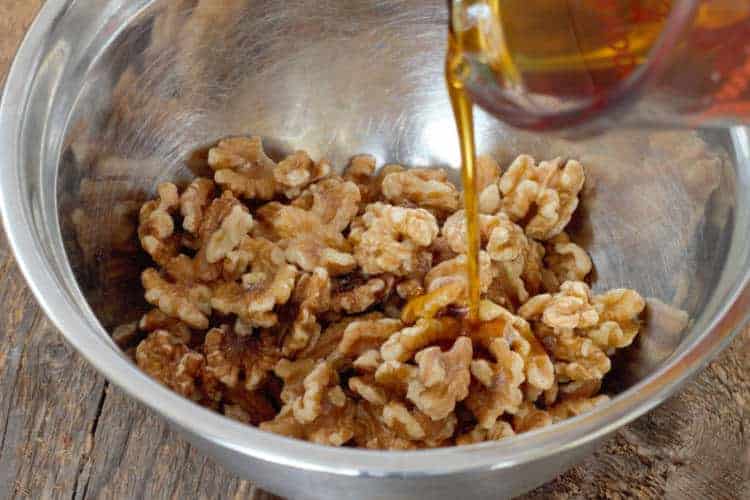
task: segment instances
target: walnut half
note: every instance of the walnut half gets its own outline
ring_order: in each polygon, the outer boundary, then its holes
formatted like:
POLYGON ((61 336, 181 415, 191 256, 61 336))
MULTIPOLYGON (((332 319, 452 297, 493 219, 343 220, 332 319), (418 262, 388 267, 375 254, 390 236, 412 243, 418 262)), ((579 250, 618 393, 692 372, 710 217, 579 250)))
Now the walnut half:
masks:
MULTIPOLYGON (((603 378, 612 370, 612 354, 632 343, 640 330, 645 301, 636 291, 624 288, 594 293, 585 281, 594 267, 589 255, 564 231, 576 208, 584 180, 584 168, 574 160, 537 162, 521 154, 504 173, 492 157, 478 157, 480 302, 476 321, 468 318, 466 222, 460 192, 441 168, 410 169, 389 163, 377 171, 375 156, 354 156, 342 174, 327 160, 314 161, 306 151, 296 151, 277 163, 266 155, 260 137, 223 139, 207 152, 214 179, 196 178, 181 191, 172 183, 158 185, 156 198, 144 204, 124 203, 113 219, 130 224, 118 230, 113 252, 133 253, 135 209, 140 206, 137 240, 154 263, 140 274, 146 299, 153 307, 137 322, 125 323, 114 332, 141 369, 161 383, 197 403, 264 430, 325 445, 407 450, 498 440, 584 413, 605 402, 603 378)), ((79 232, 94 219, 79 208, 72 216, 79 232)), ((90 257, 97 252, 95 241, 79 236, 79 243, 90 257)))

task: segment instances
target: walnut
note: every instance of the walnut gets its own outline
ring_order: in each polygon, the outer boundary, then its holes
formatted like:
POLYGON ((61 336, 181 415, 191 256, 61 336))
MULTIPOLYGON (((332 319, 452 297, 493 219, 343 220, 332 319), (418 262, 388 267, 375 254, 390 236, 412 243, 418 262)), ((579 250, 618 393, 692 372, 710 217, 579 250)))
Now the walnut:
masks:
MULTIPOLYGON (((328 362, 320 362, 304 375, 300 394, 293 398, 287 392, 286 399, 287 403, 278 415, 271 421, 262 423, 260 428, 294 437, 303 438, 319 443, 340 446, 349 441, 354 436, 354 406, 338 384, 338 375, 328 362)), ((290 379, 288 375, 285 379, 285 386, 290 379)), ((279 374, 277 367, 277 374, 286 375, 283 371, 279 374)), ((298 381, 300 375, 295 374, 298 381)))
POLYGON ((640 328, 637 318, 643 312, 646 302, 636 291, 628 289, 615 289, 593 297, 593 302, 599 314, 600 324, 588 331, 587 336, 593 340, 598 346, 606 350, 626 347, 632 343, 640 328))
POLYGON ((383 420, 386 425, 392 429, 397 430, 406 435, 408 439, 415 440, 420 440, 426 437, 426 433, 416 418, 410 414, 407 408, 402 404, 393 402, 387 405, 383 410, 383 420))
POLYGON ((358 186, 361 196, 361 201, 366 204, 376 201, 379 197, 379 189, 373 185, 376 178, 374 174, 376 169, 376 160, 374 156, 370 155, 358 155, 351 158, 349 164, 344 171, 343 178, 354 183, 358 186))
MULTIPOLYGON (((574 381, 558 385, 558 395, 562 400, 575 399, 585 399, 590 398, 596 395, 600 392, 602 384, 602 379, 588 379, 590 380, 574 381)), ((557 399, 555 398, 547 405, 549 406, 557 399)))
MULTIPOLYGON (((538 402, 546 407, 550 406, 556 402, 560 393, 560 385, 555 381, 550 389, 542 391, 537 388, 526 385, 525 390, 524 400, 533 403, 538 402)), ((579 382, 572 382, 567 384, 563 384, 563 386, 577 383, 579 382)))
MULTIPOLYGON (((468 299, 467 256, 463 254, 448 260, 444 261, 432 268, 426 275, 424 279, 425 284, 428 294, 444 287, 449 284, 458 283, 461 285, 462 295, 462 303, 468 299)), ((489 255, 484 251, 480 251, 479 256, 479 266, 480 288, 482 292, 486 292, 496 274, 491 262, 489 255)))
POLYGON ((524 371, 524 361, 522 357, 511 350, 509 343, 504 338, 495 338, 487 345, 487 349, 494 358, 494 362, 482 359, 478 359, 471 362, 471 373, 474 379, 469 395, 466 399, 465 405, 475 416, 480 426, 488 429, 492 427, 500 416, 507 412, 512 414, 516 412, 522 401, 523 397, 520 387, 525 378, 524 371))
POLYGON ((245 323, 253 326, 268 327, 275 325, 279 319, 273 310, 276 305, 285 304, 291 296, 296 280, 297 270, 294 266, 286 264, 283 251, 275 244, 262 238, 254 238, 244 237, 236 253, 230 252, 228 259, 234 263, 230 267, 234 275, 238 272, 242 273, 242 284, 232 281, 219 282, 214 287, 210 306, 223 314, 235 314, 245 323), (241 264, 252 266, 250 272, 244 273, 241 264))
POLYGON ((641 327, 636 319, 645 307, 645 300, 633 290, 625 289, 617 289, 592 297, 587 285, 581 282, 564 282, 557 294, 545 294, 534 297, 521 307, 519 314, 530 319, 538 319, 540 315, 544 324, 557 329, 576 329, 578 333, 591 339, 596 346, 610 353, 616 349, 630 345, 641 327))
POLYGON ((217 146, 209 150, 208 159, 209 166, 215 171, 214 180, 218 185, 235 193, 249 200, 269 200, 273 198, 276 191, 276 184, 274 178, 275 163, 264 153, 261 139, 257 137, 248 138, 239 137, 221 140, 217 146))
POLYGON ((513 417, 512 425, 515 432, 520 433, 548 426, 552 424, 553 422, 552 416, 546 411, 538 409, 533 403, 528 402, 524 402, 513 417))
MULTIPOLYGON (((204 354, 206 358, 206 365, 205 370, 208 375, 230 388, 234 388, 238 384, 240 372, 240 368, 239 364, 232 363, 226 356, 222 348, 224 343, 225 331, 218 328, 213 328, 207 332, 204 341, 204 354)), ((220 399, 220 395, 214 399, 220 399)))
MULTIPOLYGON (((440 230, 440 234, 453 252, 459 254, 467 252, 467 237, 468 239, 466 220, 466 214, 464 209, 456 211, 445 220, 440 230)), ((480 236, 483 221, 487 220, 485 215, 480 214, 479 218, 480 236)))
POLYGON ((331 166, 327 160, 322 160, 315 163, 305 151, 297 151, 280 162, 273 171, 273 178, 281 190, 287 198, 293 198, 299 195, 305 187, 327 176, 331 173, 331 166))
POLYGON ((501 213, 494 217, 497 221, 493 224, 487 244, 487 252, 493 262, 498 277, 505 292, 514 302, 523 303, 527 301, 529 297, 526 284, 526 277, 531 283, 530 288, 539 287, 535 280, 535 272, 539 262, 534 260, 536 256, 532 245, 525 235, 522 228, 511 221, 506 215, 501 213))
POLYGON ((485 214, 492 214, 497 213, 500 208, 501 202, 501 198, 498 183, 500 176, 500 168, 497 162, 492 158, 485 155, 477 157, 477 177, 476 181, 477 185, 479 212, 485 214))
POLYGON ((252 425, 257 425, 265 421, 273 419, 278 412, 277 408, 273 404, 273 398, 268 395, 265 390, 261 390, 249 392, 244 390, 239 391, 229 391, 225 396, 224 402, 221 406, 222 411, 227 417, 236 419, 252 425))
POLYGON ((280 248, 273 243, 263 238, 254 238, 246 235, 240 242, 235 250, 228 252, 222 264, 222 276, 225 281, 234 281, 240 279, 242 275, 246 273, 253 262, 263 256, 278 264, 283 263, 284 255, 280 248), (265 256, 265 252, 269 252, 269 255, 265 256))
POLYGON ((529 297, 537 294, 545 288, 545 277, 548 272, 543 266, 544 246, 529 238, 522 258, 504 262, 493 262, 492 269, 494 278, 486 294, 487 298, 512 310, 516 310, 521 305, 527 301, 529 297))
POLYGON ((312 274, 305 274, 299 280, 293 293, 292 302, 298 305, 298 311, 290 331, 284 339, 282 352, 287 356, 293 354, 316 342, 321 332, 321 327, 317 320, 317 315, 328 311, 331 305, 331 286, 330 279, 326 270, 318 267, 312 274))
POLYGON ((495 339, 500 338, 506 342, 514 353, 518 354, 523 359, 524 375, 527 386, 534 389, 538 393, 551 389, 554 383, 554 370, 552 361, 543 346, 533 333, 529 324, 523 319, 514 315, 502 307, 489 301, 485 300, 480 304, 479 315, 482 324, 471 333, 473 339, 488 349, 490 345, 495 339))
POLYGON ((226 417, 236 420, 243 423, 251 424, 251 415, 238 404, 225 404, 223 407, 223 412, 226 417))
POLYGON ((522 276, 527 291, 530 296, 536 295, 543 290, 557 292, 559 287, 553 290, 545 288, 545 273, 549 271, 544 268, 545 249, 543 245, 532 239, 528 239, 529 244, 526 254, 524 270, 522 276))
POLYGON ((401 403, 393 402, 384 407, 361 401, 357 408, 356 419, 356 427, 354 441, 360 447, 375 449, 408 450, 425 447, 445 446, 456 428, 456 418, 452 415, 445 419, 434 421, 417 410, 411 412, 401 403))
POLYGON ((561 232, 568 223, 578 204, 578 195, 584 183, 584 169, 576 160, 569 160, 565 163, 559 158, 549 161, 543 161, 538 166, 530 156, 520 155, 502 176, 499 182, 499 186, 502 197, 501 209, 514 221, 520 221, 532 216, 525 225, 525 230, 528 235, 539 240, 548 240, 561 232))
POLYGON ((183 218, 182 227, 191 234, 197 234, 200 228, 205 210, 210 203, 214 193, 215 187, 214 183, 209 179, 199 177, 192 182, 180 196, 180 211, 183 218))
POLYGON ((457 280, 448 282, 439 288, 429 291, 427 294, 413 298, 403 308, 401 314, 401 318, 403 322, 410 325, 415 323, 419 318, 424 319, 430 319, 435 317, 442 311, 451 306, 464 306, 466 299, 466 282, 457 280))
MULTIPOLYGON (((467 252, 467 244, 468 238, 466 216, 465 210, 462 209, 455 212, 446 219, 441 229, 441 234, 447 241, 452 251, 459 254, 463 254, 467 252)), ((485 246, 494 227, 500 224, 500 218, 496 215, 479 214, 479 230, 481 238, 481 247, 485 246)))
POLYGON ((327 398, 329 404, 338 407, 341 399, 337 393, 342 390, 338 385, 338 375, 329 364, 325 362, 321 362, 306 376, 303 382, 303 395, 292 402, 293 413, 296 419, 301 423, 310 423, 320 416, 327 398))
POLYGON ((228 326, 224 325, 219 328, 213 328, 207 332, 203 341, 202 350, 206 360, 202 373, 203 389, 208 400, 218 404, 223 401, 241 405, 248 413, 253 424, 272 418, 276 413, 261 387, 268 380, 268 376, 280 358, 280 353, 276 345, 276 339, 267 332, 261 332, 256 336, 251 337, 239 335, 228 326))
POLYGON ((374 373, 374 380, 382 387, 395 392, 397 394, 406 394, 409 382, 417 376, 418 369, 415 365, 394 360, 389 360, 383 361, 381 355, 380 362, 374 373))
POLYGON ((253 218, 242 205, 237 204, 232 207, 230 211, 222 221, 218 229, 211 234, 205 245, 205 252, 207 263, 215 263, 225 258, 227 254, 235 249, 252 227, 253 223, 253 218))
POLYGON ((519 314, 526 319, 538 319, 540 314, 543 323, 551 327, 565 329, 574 328, 587 328, 599 324, 599 315, 591 302, 591 295, 589 287, 585 283, 569 281, 562 284, 559 292, 553 295, 547 294, 539 295, 532 298, 519 309, 519 314))
POLYGON ((314 214, 318 216, 322 224, 330 227, 333 231, 340 232, 346 228, 357 214, 361 197, 359 189, 355 183, 342 180, 338 178, 329 178, 311 185, 305 193, 311 198, 311 203, 308 209, 314 214))
POLYGON ((451 340, 458 336, 460 329, 458 321, 448 316, 434 319, 421 318, 413 326, 405 328, 393 334, 381 345, 380 352, 384 360, 405 361, 411 358, 414 353, 431 344, 441 340, 451 340))
POLYGON ((429 447, 441 446, 452 436, 455 430, 457 420, 454 413, 443 419, 434 420, 418 410, 409 411, 404 404, 397 402, 390 402, 382 409, 382 420, 384 424, 398 435, 405 439, 422 443, 429 447))
POLYGON ((383 406, 394 400, 400 400, 406 391, 408 379, 413 378, 416 371, 416 367, 395 362, 383 363, 381 357, 371 354, 378 352, 373 349, 365 351, 364 355, 356 359, 352 366, 358 371, 358 376, 351 377, 348 384, 351 391, 363 400, 374 405, 383 406), (398 366, 398 370, 392 370, 384 376, 384 370, 391 369, 393 364, 398 366), (370 362, 371 356, 375 359, 370 362))
POLYGON ((165 330, 183 342, 188 343, 191 339, 191 332, 188 325, 176 318, 167 315, 159 309, 153 309, 141 317, 138 323, 138 327, 141 331, 148 332, 152 332, 156 330, 165 330))
POLYGON ((622 324, 614 321, 605 321, 586 331, 585 335, 591 339, 594 343, 608 354, 613 354, 615 349, 626 347, 630 345, 639 332, 640 325, 636 322, 626 322, 622 324))
MULTIPOLYGON (((524 303, 528 298, 530 290, 536 292, 541 284, 541 260, 537 243, 527 239, 522 228, 514 223, 503 213, 491 215, 480 214, 480 227, 481 243, 492 263, 492 269, 482 270, 479 277, 483 279, 482 293, 489 293, 496 302, 524 303)), ((463 253, 467 251, 466 243, 467 239, 465 212, 461 210, 448 217, 441 230, 442 235, 448 243, 453 252, 463 253)))
POLYGON ((575 335, 572 330, 562 330, 556 331, 541 327, 535 332, 555 360, 555 371, 560 382, 571 381, 582 381, 594 379, 600 379, 611 370, 611 362, 604 351, 588 338, 575 335))
POLYGON ((286 239, 279 243, 285 247, 287 260, 305 270, 311 272, 317 267, 323 267, 333 276, 349 273, 356 268, 357 262, 348 250, 348 246, 341 233, 348 225, 357 212, 360 197, 358 188, 352 183, 330 178, 313 185, 305 192, 305 196, 309 195, 310 203, 286 207, 279 204, 270 204, 262 209, 277 237, 286 239))
POLYGON ((519 276, 522 272, 518 267, 517 263, 507 263, 503 264, 497 263, 492 266, 494 278, 486 292, 485 296, 494 302, 502 305, 510 310, 515 311, 519 303, 522 303, 522 299, 528 296, 525 285, 521 277, 519 276))
POLYGON ((130 346, 134 345, 134 342, 142 336, 139 331, 137 322, 131 322, 117 325, 112 332, 111 337, 114 342, 122 349, 126 349, 130 346))
POLYGON ((429 248, 429 250, 432 255, 434 263, 440 263, 446 260, 452 259, 459 254, 451 249, 450 242, 443 236, 438 236, 433 240, 433 244, 429 248))
POLYGON ((393 294, 393 293, 386 297, 382 304, 383 313, 388 317, 393 318, 400 318, 402 308, 405 302, 397 294, 393 294))
POLYGON ((372 320, 382 318, 382 313, 370 313, 357 316, 345 317, 328 325, 322 331, 317 341, 308 345, 304 350, 297 354, 297 359, 309 359, 316 360, 327 359, 338 366, 341 361, 341 354, 336 350, 343 337, 346 329, 351 323, 358 321, 366 322, 372 320))
POLYGON ((470 431, 461 435, 456 438, 456 445, 464 445, 473 444, 485 441, 497 441, 515 435, 513 428, 508 422, 502 420, 498 420, 489 428, 485 428, 479 425, 475 427, 470 431))
POLYGON ((471 378, 469 370, 469 366, 472 360, 473 353, 471 340, 466 337, 460 337, 454 343, 452 348, 444 353, 439 347, 429 347, 418 352, 414 358, 419 368, 414 378, 409 381, 407 398, 415 404, 419 410, 435 420, 443 419, 453 412, 456 402, 461 401, 467 397, 471 378))
POLYGON ((358 266, 354 256, 347 252, 337 250, 329 246, 314 234, 305 233, 285 243, 286 247, 285 252, 286 259, 290 264, 294 264, 304 271, 311 271, 320 267, 325 268, 331 276, 338 276, 352 272, 358 266))
POLYGON ((348 401, 341 407, 332 406, 336 410, 323 412, 312 422, 302 424, 296 419, 291 406, 284 406, 273 420, 263 422, 259 425, 260 429, 294 438, 307 440, 315 443, 333 446, 341 446, 353 439, 355 424, 355 406, 348 401))
POLYGON ((577 398, 564 400, 556 404, 549 409, 549 412, 554 422, 558 422, 565 419, 573 417, 592 410, 596 406, 609 401, 609 397, 605 395, 601 395, 591 398, 577 398))
POLYGON ((268 239, 279 240, 292 240, 298 237, 316 236, 321 242, 332 248, 343 251, 348 250, 348 245, 342 234, 332 226, 325 223, 318 213, 295 206, 283 205, 277 202, 271 202, 258 209, 255 214, 261 222, 261 226, 267 226, 269 230, 268 239))
POLYGON ((417 169, 413 168, 399 172, 393 172, 384 176, 382 184, 382 192, 386 199, 393 204, 408 206, 415 206, 443 213, 451 213, 459 207, 459 193, 455 186, 447 180, 447 175, 445 171, 440 169, 417 169))
POLYGON ((396 285, 396 291, 399 297, 406 300, 416 297, 425 293, 424 288, 420 280, 415 278, 411 278, 400 282, 396 285))
POLYGON ((377 349, 369 349, 364 352, 353 361, 352 366, 356 369, 362 372, 376 372, 383 362, 382 357, 377 349))
POLYGON ((179 198, 176 186, 170 183, 165 183, 158 186, 158 199, 146 203, 140 208, 138 234, 141 246, 152 258, 157 264, 163 264, 176 255, 178 251, 179 240, 174 237, 174 221, 171 214, 178 208, 179 198))
POLYGON ((419 271, 420 255, 432 243, 438 232, 438 226, 435 217, 424 209, 413 209, 393 206, 380 203, 375 203, 368 206, 362 218, 363 228, 351 229, 350 238, 354 247, 354 255, 364 274, 368 275, 390 273, 399 276, 406 276, 419 271))
POLYGON ((485 216, 489 221, 486 223, 489 234, 486 249, 488 254, 493 261, 502 262, 510 262, 525 258, 529 244, 522 228, 510 220, 506 214, 501 213, 494 216, 485 216))
POLYGON ((292 361, 286 358, 281 358, 276 364, 273 369, 274 374, 283 381, 283 388, 280 394, 280 399, 285 403, 292 403, 304 394, 304 380, 318 364, 318 360, 307 358, 302 358, 292 361))
POLYGON ((417 449, 417 443, 407 438, 402 437, 394 430, 384 424, 382 416, 382 405, 374 405, 361 400, 356 409, 354 441, 359 447, 374 449, 403 450, 417 449))
POLYGON ((272 331, 266 330, 262 330, 255 335, 251 337, 235 334, 235 340, 240 342, 240 347, 238 356, 241 360, 244 370, 244 386, 246 390, 251 391, 257 390, 267 379, 269 375, 277 364, 281 357, 281 353, 278 344, 278 340, 276 336, 272 331))
POLYGON ((559 289, 559 285, 566 281, 583 281, 591 271, 593 266, 590 258, 584 249, 572 242, 567 234, 563 232, 553 238, 547 243, 546 254, 543 262, 555 278, 554 283, 548 291, 555 292, 559 289))
POLYGON ((373 381, 371 376, 357 376, 349 379, 348 385, 350 390, 364 400, 372 404, 382 406, 388 403, 391 399, 391 398, 387 391, 382 388, 377 386, 373 381))
POLYGON ((200 227, 194 243, 199 249, 193 260, 183 254, 176 256, 164 265, 165 270, 177 281, 188 283, 196 280, 208 283, 216 280, 222 275, 222 261, 229 253, 233 252, 253 225, 253 219, 244 206, 235 198, 231 192, 227 191, 220 197, 213 200, 206 210, 200 223, 200 227))
POLYGON ((366 278, 360 280, 354 279, 348 280, 345 278, 337 283, 337 288, 334 292, 332 300, 332 307, 334 311, 341 312, 345 312, 351 314, 360 313, 370 308, 384 299, 389 295, 393 287, 395 281, 393 277, 388 275, 382 275, 378 277, 366 278))
POLYGON ((148 268, 142 274, 141 279, 145 292, 145 300, 156 306, 164 313, 169 316, 180 319, 193 328, 204 329, 208 327, 208 317, 211 312, 211 290, 204 285, 187 285, 176 283, 171 283, 164 279, 156 269, 148 268))
POLYGON ((359 188, 361 195, 361 209, 365 208, 367 204, 379 201, 385 201, 381 191, 384 178, 391 173, 401 172, 405 170, 402 166, 394 164, 384 165, 376 175, 376 158, 370 155, 358 155, 351 158, 350 163, 344 171, 343 176, 345 180, 354 182, 359 188))
POLYGON ((140 343, 136 350, 136 362, 139 368, 163 384, 182 395, 196 401, 201 398, 198 381, 204 360, 203 356, 196 352, 189 349, 181 339, 164 330, 156 330, 140 343))
MULTIPOLYGON (((536 165, 530 157, 519 157, 503 176, 492 157, 477 158, 481 246, 479 256, 481 293, 477 325, 467 323, 466 222, 457 191, 444 170, 385 165, 377 174, 375 157, 356 155, 340 178, 325 160, 316 163, 302 150, 275 164, 264 152, 259 137, 225 139, 209 151, 208 162, 215 180, 196 178, 180 196, 174 184, 160 184, 157 198, 140 207, 138 239, 157 265, 141 274, 147 301, 156 306, 137 322, 118 327, 117 338, 131 345, 146 336, 133 351, 138 365, 157 380, 191 399, 235 419, 283 435, 329 445, 404 450, 496 440, 580 414, 607 400, 599 395, 604 375, 611 369, 610 355, 633 342, 646 301, 633 290, 618 289, 594 295, 583 281, 592 270, 591 258, 563 232, 577 204, 584 173, 578 162, 554 160, 536 165)), ((134 226, 129 225, 135 202, 112 211, 123 227, 113 239, 112 251, 131 252, 134 226)), ((80 209, 72 216, 79 231, 95 219, 80 209)), ((94 257, 100 244, 80 238, 82 247, 94 257)))

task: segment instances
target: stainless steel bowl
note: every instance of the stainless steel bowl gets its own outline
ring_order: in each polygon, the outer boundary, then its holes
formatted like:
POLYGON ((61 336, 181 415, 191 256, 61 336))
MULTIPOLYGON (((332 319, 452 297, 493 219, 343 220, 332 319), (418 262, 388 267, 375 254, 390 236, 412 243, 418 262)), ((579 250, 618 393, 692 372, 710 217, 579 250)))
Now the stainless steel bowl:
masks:
POLYGON ((610 377, 606 390, 618 396, 596 411, 554 426, 495 443, 413 452, 380 452, 322 447, 261 432, 194 405, 144 376, 110 338, 107 330, 136 316, 142 306, 137 271, 140 262, 128 249, 117 219, 122 203, 143 200, 161 179, 185 179, 202 165, 199 153, 185 161, 190 152, 223 136, 249 133, 267 136, 276 153, 299 147, 330 158, 339 168, 352 153, 373 152, 383 161, 458 167, 457 143, 441 73, 445 46, 446 14, 443 0, 288 0, 48 0, 24 41, 9 76, 0 108, 0 146, 4 154, 0 204, 8 237, 24 275, 43 308, 74 347, 115 384, 166 418, 199 448, 230 469, 272 491, 296 497, 509 497, 548 480, 587 454, 607 435, 660 403, 718 352, 745 322, 750 301, 748 215, 750 143, 746 129, 706 133, 687 131, 619 131, 576 143, 510 131, 485 114, 478 117, 479 150, 496 154, 504 162, 522 151, 541 157, 560 155, 581 158, 590 180, 572 232, 590 251, 596 266, 596 287, 629 286, 661 301, 651 301, 647 330, 617 362, 619 367, 610 377), (682 317, 664 303, 687 310, 690 326, 681 330, 682 317))

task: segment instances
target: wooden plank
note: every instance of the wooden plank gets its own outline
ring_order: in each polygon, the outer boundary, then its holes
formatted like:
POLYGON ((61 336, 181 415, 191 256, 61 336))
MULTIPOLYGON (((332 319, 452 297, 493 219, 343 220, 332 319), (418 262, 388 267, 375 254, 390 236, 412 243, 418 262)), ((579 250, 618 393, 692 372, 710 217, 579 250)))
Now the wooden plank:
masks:
POLYGON ((23 35, 31 24, 37 11, 42 4, 44 0, 3 0, 0 4, 0 37, 0 75, 4 76, 23 35))
POLYGON ((75 492, 74 499, 95 498, 107 499, 116 498, 225 498, 267 500, 273 497, 258 490, 248 481, 238 479, 202 455, 167 427, 162 419, 112 386, 108 386, 103 408, 95 436, 93 451, 79 481, 84 486, 75 492))
POLYGON ((526 500, 552 498, 620 498, 634 496, 641 498, 694 499, 733 499, 750 498, 750 352, 750 330, 744 330, 724 353, 683 390, 660 407, 624 428, 600 450, 584 462, 559 478, 526 496, 526 500))
MULTIPOLYGON (((104 379, 79 357, 41 313, 7 252, 0 266, 0 301, 4 306, 4 314, 0 315, 0 498, 35 497, 54 498, 63 497, 73 490, 78 473, 92 444, 92 433, 103 392, 104 379)), ((6 248, 3 241, 0 248, 6 248)))
MULTIPOLYGON (((104 380, 69 346, 41 312, 16 267, 4 237, 0 233, 0 302, 3 306, 0 315, 0 498, 69 498, 93 443, 93 435, 103 396, 104 380)), ((4 0, 0 5, 0 78, 4 78, 17 46, 43 0, 4 0)))

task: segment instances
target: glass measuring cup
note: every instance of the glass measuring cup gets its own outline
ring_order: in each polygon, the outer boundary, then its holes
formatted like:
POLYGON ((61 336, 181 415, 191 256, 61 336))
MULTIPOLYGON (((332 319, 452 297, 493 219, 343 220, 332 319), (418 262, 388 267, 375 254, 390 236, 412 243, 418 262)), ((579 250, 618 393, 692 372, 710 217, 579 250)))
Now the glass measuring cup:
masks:
POLYGON ((670 125, 693 127, 722 127, 750 123, 750 0, 533 0, 453 0, 451 7, 451 29, 463 37, 466 66, 464 81, 474 101, 488 111, 514 126, 536 130, 604 128, 614 122, 631 126, 670 125))

